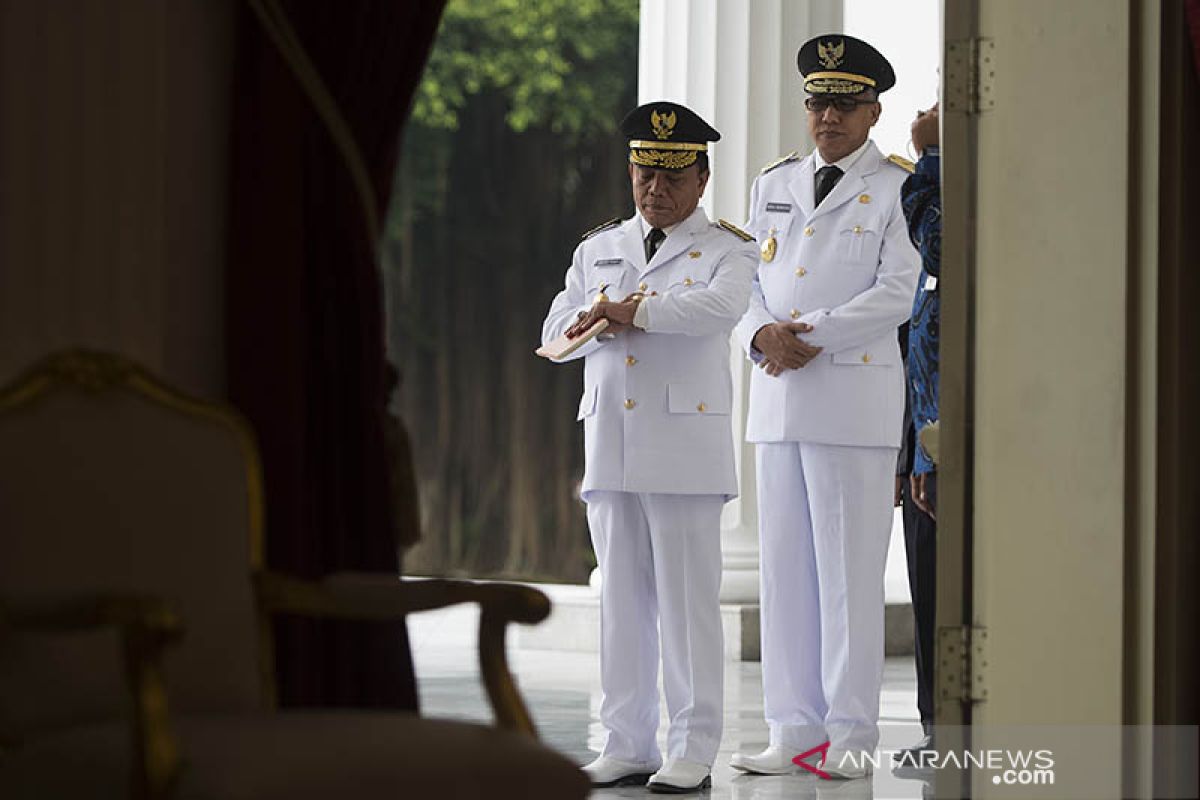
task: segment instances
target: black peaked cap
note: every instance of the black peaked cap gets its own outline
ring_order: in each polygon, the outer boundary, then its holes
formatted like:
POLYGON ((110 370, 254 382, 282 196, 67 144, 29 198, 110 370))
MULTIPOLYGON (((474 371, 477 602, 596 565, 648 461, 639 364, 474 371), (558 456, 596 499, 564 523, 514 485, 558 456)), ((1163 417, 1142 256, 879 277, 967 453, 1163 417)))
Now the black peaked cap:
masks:
POLYGON ((885 57, 868 42, 836 32, 815 37, 806 42, 799 50, 797 56, 798 70, 804 78, 804 90, 810 94, 854 94, 870 87, 881 93, 895 86, 895 71, 885 57))
POLYGON ((621 122, 621 132, 629 142, 631 163, 655 168, 677 170, 686 168, 696 162, 698 154, 707 151, 707 143, 721 140, 720 133, 693 111, 685 106, 667 101, 659 101, 642 105, 629 112, 621 122))

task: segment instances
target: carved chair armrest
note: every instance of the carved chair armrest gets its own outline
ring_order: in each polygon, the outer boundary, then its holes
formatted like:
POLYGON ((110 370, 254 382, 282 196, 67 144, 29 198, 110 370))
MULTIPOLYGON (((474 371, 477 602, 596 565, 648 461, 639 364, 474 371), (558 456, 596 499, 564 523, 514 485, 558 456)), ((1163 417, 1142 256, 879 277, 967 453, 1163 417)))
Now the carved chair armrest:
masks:
POLYGON ((181 762, 178 745, 170 725, 168 696, 163 661, 164 650, 183 636, 184 624, 175 604, 162 598, 142 595, 97 594, 76 596, 0 597, 0 637, 8 630, 36 633, 67 633, 108 627, 117 628, 121 635, 124 665, 133 700, 132 730, 134 759, 132 785, 134 798, 156 800, 169 796, 179 775, 181 762))
POLYGON ((480 607, 479 650, 481 673, 499 727, 536 736, 535 726, 508 667, 504 643, 507 623, 512 622, 531 624, 544 620, 550 614, 550 600, 541 592, 526 586, 441 579, 409 581, 386 575, 341 572, 314 583, 269 572, 260 572, 255 577, 260 602, 266 611, 329 618, 369 620, 396 620, 408 614, 464 603, 477 603, 480 607))

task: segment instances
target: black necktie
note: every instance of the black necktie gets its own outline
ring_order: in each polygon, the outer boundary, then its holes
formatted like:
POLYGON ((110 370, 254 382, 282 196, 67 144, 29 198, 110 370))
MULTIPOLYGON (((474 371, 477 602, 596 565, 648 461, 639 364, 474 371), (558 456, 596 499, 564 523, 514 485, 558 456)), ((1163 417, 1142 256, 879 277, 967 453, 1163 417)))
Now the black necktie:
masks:
POLYGON ((659 246, 666 237, 666 233, 660 229, 656 228, 652 228, 645 240, 645 251, 647 264, 652 259, 659 246))
POLYGON ((842 170, 836 166, 832 165, 828 165, 819 169, 816 174, 815 187, 815 205, 819 205, 827 195, 831 192, 843 175, 842 170))

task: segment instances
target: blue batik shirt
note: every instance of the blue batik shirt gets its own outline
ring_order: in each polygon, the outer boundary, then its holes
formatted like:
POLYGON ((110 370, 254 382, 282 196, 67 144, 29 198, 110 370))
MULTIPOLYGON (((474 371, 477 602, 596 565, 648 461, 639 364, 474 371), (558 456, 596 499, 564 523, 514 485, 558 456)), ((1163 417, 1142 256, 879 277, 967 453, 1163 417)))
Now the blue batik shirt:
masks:
MULTIPOLYGON (((940 150, 935 147, 928 147, 917 163, 915 172, 902 185, 902 204, 911 239, 921 255, 922 269, 912 309, 908 343, 907 374, 910 406, 914 428, 918 431, 938 418, 940 294, 941 207, 940 186, 940 150)), ((916 474, 932 472, 936 468, 919 444, 915 449, 912 471, 916 474)))

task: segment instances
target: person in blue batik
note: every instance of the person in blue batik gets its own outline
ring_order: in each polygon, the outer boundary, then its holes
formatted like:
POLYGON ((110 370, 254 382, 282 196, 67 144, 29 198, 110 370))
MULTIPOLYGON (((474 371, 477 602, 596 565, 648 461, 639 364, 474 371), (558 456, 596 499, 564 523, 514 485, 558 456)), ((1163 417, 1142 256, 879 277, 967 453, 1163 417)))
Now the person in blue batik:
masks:
POLYGON ((914 435, 938 420, 938 416, 941 212, 939 130, 939 113, 936 104, 931 110, 919 113, 911 128, 912 140, 920 157, 914 173, 907 178, 901 189, 902 205, 911 238, 921 257, 922 268, 914 300, 908 336, 907 381, 912 424, 907 438, 913 454, 909 481, 901 486, 907 560, 914 615, 918 705, 924 733, 922 740, 894 755, 901 765, 920 765, 922 752, 934 749, 933 720, 933 680, 934 664, 936 532, 936 466, 914 435))

